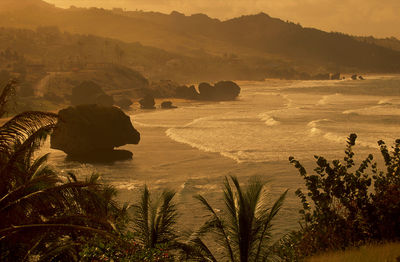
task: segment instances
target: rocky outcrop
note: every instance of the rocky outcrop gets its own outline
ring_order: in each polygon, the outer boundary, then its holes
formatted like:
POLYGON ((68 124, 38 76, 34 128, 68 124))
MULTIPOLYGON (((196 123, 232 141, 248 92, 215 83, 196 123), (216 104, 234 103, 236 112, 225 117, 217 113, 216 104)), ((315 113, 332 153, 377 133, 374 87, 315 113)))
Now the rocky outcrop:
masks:
POLYGON ((171 101, 163 101, 161 104, 161 108, 164 109, 173 109, 178 107, 176 106, 174 106, 171 101))
POLYGON ((114 148, 129 144, 138 144, 140 140, 140 134, 132 125, 129 117, 116 107, 104 106, 91 104, 89 105, 80 105, 63 109, 59 111, 59 120, 51 136, 51 148, 64 151, 70 159, 86 162, 106 162, 132 158, 132 152, 123 150, 114 150, 114 148))
POLYGON ((114 102, 113 97, 106 94, 99 85, 92 81, 85 81, 72 89, 71 102, 72 105, 91 104, 95 104, 107 106, 112 106, 114 102))
POLYGON ((175 92, 175 97, 177 98, 181 98, 194 100, 199 99, 199 94, 196 90, 194 85, 192 85, 188 87, 184 85, 182 86, 180 86, 176 87, 175 92))
POLYGON ((123 97, 121 98, 117 100, 116 99, 115 105, 116 105, 121 108, 124 109, 129 109, 129 107, 134 103, 127 97, 123 97))
POLYGON ((188 86, 178 84, 172 81, 166 80, 162 80, 160 81, 152 83, 149 89, 145 90, 146 95, 141 101, 140 99, 141 108, 148 109, 154 109, 154 102, 153 104, 154 97, 161 98, 179 98, 195 100, 211 100, 215 101, 230 100, 234 100, 240 93, 240 87, 235 83, 231 81, 221 81, 215 84, 214 86, 208 83, 204 82, 199 84, 198 89, 198 93, 194 85, 188 86))
POLYGON ((240 87, 235 83, 231 81, 220 81, 213 86, 208 83, 202 82, 204 83, 200 83, 198 87, 200 95, 199 94, 200 99, 205 100, 215 100, 219 101, 226 100, 234 100, 240 93, 240 87))
POLYGON ((329 73, 318 73, 320 74, 313 75, 312 78, 314 80, 330 80, 330 76, 329 73))
POLYGON ((188 86, 182 85, 170 80, 161 80, 159 81, 152 82, 148 89, 146 89, 143 93, 147 95, 150 95, 156 98, 173 98, 194 99, 192 100, 198 99, 199 95, 194 86, 186 87, 188 86))
POLYGON ((340 80, 341 78, 341 74, 340 73, 336 73, 331 75, 331 80, 340 80))
POLYGON ((359 77, 358 75, 358 79, 361 80, 365 80, 365 78, 364 77, 360 75, 359 77))
POLYGON ((146 95, 145 97, 140 100, 139 101, 140 107, 143 109, 155 109, 155 102, 154 97, 150 95, 146 95))
POLYGON ((351 76, 352 81, 353 80, 357 80, 357 74, 355 74, 351 76))

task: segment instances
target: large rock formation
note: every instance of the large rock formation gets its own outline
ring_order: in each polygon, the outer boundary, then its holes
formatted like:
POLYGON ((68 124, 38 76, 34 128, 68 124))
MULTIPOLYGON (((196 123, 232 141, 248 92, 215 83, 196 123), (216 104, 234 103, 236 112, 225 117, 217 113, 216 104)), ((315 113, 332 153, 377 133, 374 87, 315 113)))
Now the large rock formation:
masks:
POLYGON ((190 99, 194 100, 199 99, 199 94, 196 90, 194 85, 192 85, 188 87, 183 85, 184 86, 180 86, 176 87, 175 92, 175 97, 179 98, 190 99))
POLYGON ((162 80, 158 81, 152 82, 148 89, 144 90, 143 95, 150 95, 156 98, 176 98, 193 99, 198 99, 199 95, 194 86, 192 86, 188 87, 184 85, 180 85, 180 84, 170 80, 162 80))
POLYGON ((142 109, 155 109, 155 102, 154 97, 150 95, 146 95, 145 97, 140 100, 139 99, 139 103, 142 109))
POLYGON ((163 101, 161 104, 161 108, 164 109, 173 109, 178 107, 174 105, 173 104, 171 101, 163 101))
POLYGON ((117 100, 116 99, 115 105, 116 105, 123 109, 129 109, 129 107, 134 103, 127 97, 123 97, 121 98, 117 100))
POLYGON ((71 102, 72 105, 91 104, 95 104, 107 106, 112 106, 114 102, 112 96, 107 95, 102 89, 99 85, 92 81, 84 81, 79 85, 72 89, 71 102))
POLYGON ((240 87, 235 83, 231 81, 220 81, 213 86, 208 83, 200 83, 198 88, 200 93, 200 99, 205 100, 218 100, 216 101, 225 100, 234 100, 240 93, 240 87))
POLYGON ((123 150, 114 150, 115 147, 119 147, 128 144, 138 144, 140 140, 140 134, 132 125, 129 116, 125 115, 119 108, 92 104, 90 105, 81 105, 64 109, 59 111, 59 120, 51 137, 51 148, 61 150, 68 154, 70 159, 86 162, 108 162, 112 161, 132 158, 132 152, 123 150))

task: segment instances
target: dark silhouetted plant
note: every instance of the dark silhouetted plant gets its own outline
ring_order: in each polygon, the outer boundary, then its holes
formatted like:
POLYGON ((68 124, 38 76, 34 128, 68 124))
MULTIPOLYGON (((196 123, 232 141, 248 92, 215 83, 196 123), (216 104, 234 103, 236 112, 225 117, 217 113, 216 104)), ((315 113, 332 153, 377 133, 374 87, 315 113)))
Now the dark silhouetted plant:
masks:
POLYGON ((47 258, 47 261, 63 257, 69 257, 69 261, 77 260, 78 254, 78 248, 84 238, 96 234, 108 238, 117 239, 116 232, 123 226, 127 210, 119 207, 114 200, 116 192, 113 188, 99 183, 97 174, 84 181, 78 181, 74 175, 70 174, 66 177, 61 177, 46 165, 48 154, 35 159, 34 154, 51 131, 58 119, 57 114, 41 112, 26 112, 16 116, 0 127, 0 261, 17 261, 28 260, 34 256, 47 258))
POLYGON ((302 218, 300 231, 291 236, 298 256, 305 256, 320 251, 345 248, 349 246, 356 246, 370 241, 395 240, 400 237, 400 159, 400 140, 397 140, 392 152, 389 151, 383 141, 378 142, 386 167, 387 171, 378 171, 376 162, 374 162, 371 153, 357 168, 355 165, 353 148, 357 138, 356 134, 351 134, 348 139, 343 161, 335 160, 330 163, 323 157, 315 156, 317 166, 314 170, 315 174, 309 174, 300 162, 291 157, 290 161, 298 170, 300 174, 304 179, 307 192, 297 189, 296 194, 301 200, 303 207, 300 211, 302 218), (311 198, 312 204, 308 203, 311 198))
POLYGON ((140 203, 133 206, 133 231, 140 243, 145 247, 150 248, 154 248, 158 245, 163 244, 173 243, 177 238, 175 226, 176 225, 178 213, 177 212, 176 205, 172 202, 175 195, 175 191, 164 190, 159 198, 155 200, 151 198, 148 188, 145 186, 142 194, 140 203))
POLYGON ((271 207, 268 206, 267 201, 268 194, 265 189, 265 183, 257 178, 252 178, 245 190, 242 189, 237 178, 233 176, 230 177, 231 183, 227 177, 224 183, 224 196, 225 208, 223 212, 223 217, 216 212, 202 195, 195 196, 210 213, 211 217, 192 237, 191 241, 198 253, 203 255, 203 259, 207 261, 218 261, 212 252, 204 241, 204 236, 211 234, 213 240, 216 240, 216 244, 222 248, 224 257, 228 260, 233 262, 238 261, 242 262, 255 261, 266 261, 272 257, 270 246, 272 223, 273 219, 278 213, 282 205, 287 192, 284 192, 271 207))

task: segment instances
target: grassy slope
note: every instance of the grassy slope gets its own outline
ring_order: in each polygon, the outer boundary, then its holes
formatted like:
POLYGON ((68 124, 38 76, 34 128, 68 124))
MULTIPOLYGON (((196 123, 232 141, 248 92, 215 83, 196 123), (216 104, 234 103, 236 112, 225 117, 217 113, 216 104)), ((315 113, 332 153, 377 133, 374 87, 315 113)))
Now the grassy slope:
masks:
POLYGON ((307 260, 309 262, 317 262, 321 261, 328 262, 375 262, 384 261, 391 262, 391 261, 395 262, 400 260, 400 243, 388 243, 390 244, 364 246, 359 248, 345 251, 330 253, 325 254, 313 257, 307 260))

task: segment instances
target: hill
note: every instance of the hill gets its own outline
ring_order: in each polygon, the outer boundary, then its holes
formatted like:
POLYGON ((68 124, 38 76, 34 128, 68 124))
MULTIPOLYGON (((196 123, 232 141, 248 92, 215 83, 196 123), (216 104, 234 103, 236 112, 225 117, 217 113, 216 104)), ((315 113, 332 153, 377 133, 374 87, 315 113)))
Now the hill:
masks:
POLYGON ((153 80, 169 79, 175 81, 188 83, 204 81, 215 81, 223 79, 263 79, 271 69, 271 65, 287 68, 286 64, 279 61, 260 58, 254 61, 250 59, 244 60, 237 57, 212 55, 205 52, 199 52, 197 56, 170 52, 157 48, 145 46, 137 42, 133 43, 126 43, 118 40, 90 35, 73 34, 66 32, 62 32, 56 27, 39 27, 35 30, 12 28, 0 28, 0 69, 17 72, 31 72, 40 70, 44 72, 65 71, 90 70, 101 69, 110 65, 119 65, 133 69, 153 80))
POLYGON ((354 38, 360 41, 369 43, 377 45, 394 50, 399 51, 400 51, 400 40, 394 37, 386 38, 381 39, 370 36, 368 37, 356 37, 354 38))
MULTIPOLYGON (((125 12, 119 9, 107 10, 96 8, 76 8, 62 9, 46 4, 40 0, 22 0, 18 6, 11 9, 0 8, 0 26, 33 28, 39 26, 56 26, 62 30, 74 33, 96 35, 128 42, 139 42, 144 45, 150 46, 183 56, 197 60, 206 57, 213 59, 217 57, 229 58, 231 63, 236 64, 229 69, 241 72, 243 66, 250 71, 264 70, 265 76, 271 76, 290 73, 292 69, 281 69, 282 65, 290 64, 294 70, 314 73, 339 71, 344 72, 362 71, 367 72, 400 72, 400 51, 382 46, 370 41, 360 41, 351 36, 339 33, 330 33, 273 18, 264 13, 240 17, 224 21, 213 19, 203 14, 199 14, 188 16, 175 12, 168 15, 159 13, 134 11, 125 12)), ((2 0, 2 5, 7 6, 13 0, 2 0)), ((245 77, 248 73, 242 73, 245 77)))

